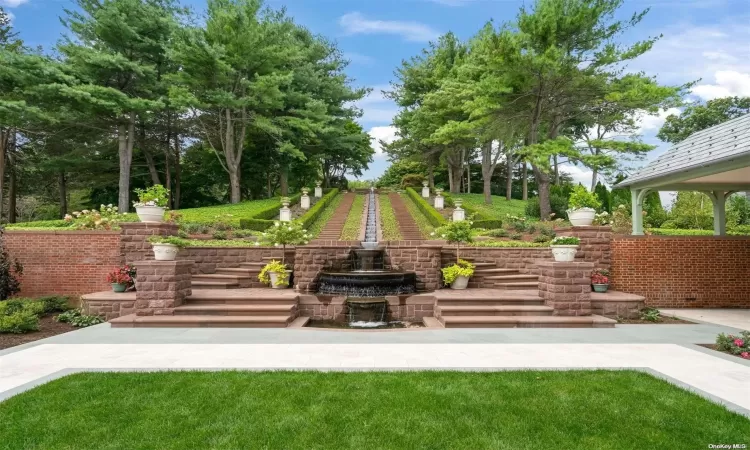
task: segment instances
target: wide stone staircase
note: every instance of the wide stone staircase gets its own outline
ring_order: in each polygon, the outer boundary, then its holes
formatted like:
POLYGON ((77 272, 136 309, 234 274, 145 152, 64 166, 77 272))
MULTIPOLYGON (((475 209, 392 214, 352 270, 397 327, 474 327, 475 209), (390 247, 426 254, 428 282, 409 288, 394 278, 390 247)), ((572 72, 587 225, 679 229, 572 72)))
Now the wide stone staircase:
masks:
POLYGON ((175 308, 174 315, 135 316, 130 315, 111 320, 112 327, 197 327, 286 328, 297 315, 297 293, 292 290, 276 290, 268 288, 264 289, 204 289, 194 290, 191 296, 186 298, 184 304, 175 308))
POLYGON ((318 240, 337 240, 340 238, 343 228, 353 204, 356 195, 353 191, 348 193, 344 194, 339 204, 331 217, 316 238, 318 240))
POLYGON ((240 266, 235 268, 216 268, 215 273, 207 274, 194 274, 192 277, 192 290, 213 289, 261 288, 265 286, 258 280, 258 276, 263 266, 274 259, 278 260, 281 258, 264 257, 262 261, 240 263, 240 266))
POLYGON ((397 221, 402 240, 420 240, 424 239, 420 230, 406 206, 401 196, 395 193, 389 193, 388 197, 394 212, 394 215, 397 221))
MULTIPOLYGON (((495 262, 474 262, 472 258, 462 258, 475 264, 475 272, 469 282, 468 287, 473 288, 512 290, 525 290, 537 292, 538 288, 538 275, 532 274, 522 273, 520 269, 510 268, 499 268, 495 262)), ((443 266, 450 265, 456 261, 456 254, 455 249, 451 250, 444 249, 441 254, 443 266)))

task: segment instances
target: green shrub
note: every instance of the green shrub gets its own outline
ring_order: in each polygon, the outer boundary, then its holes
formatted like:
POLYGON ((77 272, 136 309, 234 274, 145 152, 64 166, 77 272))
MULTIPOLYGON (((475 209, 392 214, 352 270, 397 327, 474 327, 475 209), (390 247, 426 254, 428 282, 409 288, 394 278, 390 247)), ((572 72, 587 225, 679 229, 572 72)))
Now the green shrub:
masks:
POLYGON ((403 176, 401 180, 401 188, 411 188, 418 187, 418 188, 422 187, 422 182, 423 184, 424 179, 423 175, 417 174, 408 174, 403 176))
POLYGON ((250 230, 237 229, 232 231, 232 236, 235 238, 245 238, 255 236, 256 232, 255 234, 252 230, 250 230))
POLYGON ((62 313, 55 317, 55 320, 59 322, 67 323, 75 327, 86 327, 98 324, 103 323, 103 319, 97 316, 83 314, 83 312, 79 309, 74 309, 66 312, 62 313))
POLYGON ((212 236, 214 240, 226 240, 227 238, 227 233, 226 231, 218 230, 214 232, 212 236))
MULTIPOLYGON (((552 192, 550 195, 550 204, 552 212, 556 218, 562 218, 566 217, 566 212, 568 208, 568 198, 561 194, 552 192)), ((540 205, 538 197, 533 197, 528 199, 525 208, 526 217, 534 218, 540 218, 540 205)))
POLYGON ((307 229, 311 228, 313 224, 333 200, 339 193, 339 188, 334 188, 322 197, 304 214, 298 219, 302 223, 303 228, 307 229))
POLYGON ((0 315, 0 333, 12 333, 17 334, 26 333, 32 331, 37 331, 39 328, 39 317, 35 314, 29 311, 19 311, 12 314, 4 315, 0 315))
POLYGON ((0 302, 0 315, 11 315, 20 312, 24 309, 24 302, 20 299, 12 299, 0 302))
POLYGON ((179 228, 189 234, 208 234, 210 229, 208 225, 201 223, 182 223, 179 228))
POLYGON ((500 229, 503 225, 503 221, 499 219, 475 219, 472 224, 472 228, 477 229, 500 229))
POLYGON ((508 235, 508 231, 502 228, 498 228, 496 229, 491 229, 481 233, 481 235, 493 237, 507 237, 508 235))
POLYGON ((541 234, 534 237, 533 242, 538 243, 543 243, 548 242, 552 239, 549 237, 541 234))
POLYGON ((522 238, 522 234, 520 233, 514 232, 516 233, 510 233, 508 237, 512 240, 517 241, 521 240, 522 238))
POLYGON ((713 235, 713 231, 711 230, 680 229, 671 229, 657 228, 648 229, 649 233, 654 235, 673 236, 708 236, 713 235))
POLYGON ((477 241, 469 245, 475 247, 507 248, 530 248, 547 247, 549 246, 549 242, 542 243, 513 240, 496 241, 477 241))
POLYGON ((551 244, 552 245, 579 245, 580 243, 580 239, 576 237, 572 236, 559 236, 552 239, 551 244))
POLYGON ((441 269, 443 276, 445 285, 451 285, 459 276, 463 276, 469 278, 474 275, 475 266, 466 260, 458 259, 457 263, 451 265, 441 269))
POLYGON ((597 210, 597 209, 601 208, 601 203, 597 196, 580 184, 574 187, 569 197, 568 202, 569 208, 574 210, 576 209, 589 208, 597 210))
POLYGON ((166 236, 152 235, 147 239, 150 244, 167 244, 176 246, 179 248, 183 248, 189 245, 189 242, 186 240, 176 236, 166 236))
POLYGON ((647 307, 640 310, 640 316, 641 320, 653 322, 659 322, 661 319, 660 311, 655 308, 647 307))
POLYGON ((436 228, 443 226, 446 222, 445 218, 419 194, 414 189, 410 187, 406 189, 406 193, 408 196, 425 216, 431 225, 436 228))
POLYGON ((42 297, 37 301, 44 305, 43 312, 46 314, 57 312, 62 312, 67 311, 70 307, 69 302, 69 298, 64 296, 45 296, 47 297, 42 297))

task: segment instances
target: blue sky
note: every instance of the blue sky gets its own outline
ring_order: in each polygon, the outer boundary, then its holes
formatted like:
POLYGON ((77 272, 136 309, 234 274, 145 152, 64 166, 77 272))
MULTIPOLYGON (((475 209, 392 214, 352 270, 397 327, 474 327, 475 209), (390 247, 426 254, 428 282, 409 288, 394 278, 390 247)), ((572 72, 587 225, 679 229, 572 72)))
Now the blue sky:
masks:
MULTIPOLYGON (((387 87, 400 61, 418 53, 426 44, 444 32, 453 31, 462 39, 468 39, 487 21, 492 19, 499 23, 513 19, 523 2, 519 0, 266 0, 274 8, 284 7, 297 22, 336 41, 352 63, 347 70, 358 86, 373 87, 375 92, 358 104, 365 110, 360 122, 375 138, 388 140, 393 138, 395 130, 389 125, 396 109, 392 102, 383 99, 380 90, 387 87)), ((750 0, 625 0, 620 14, 624 17, 648 7, 652 10, 637 28, 625 36, 626 40, 634 41, 649 36, 664 35, 652 51, 630 65, 630 70, 640 70, 657 77, 663 83, 675 84, 702 79, 692 94, 695 99, 708 99, 730 95, 750 95, 750 6, 750 0)), ((52 48, 64 30, 58 19, 64 9, 74 6, 70 0, 0 0, 1 4, 14 15, 14 24, 27 44, 52 48)), ((647 143, 660 144, 654 136, 666 116, 666 112, 659 116, 643 118, 641 134, 647 143)), ((364 178, 369 179, 379 176, 389 163, 379 153, 364 178)), ((590 180, 587 170, 568 166, 567 171, 580 181, 590 180)), ((205 0, 182 0, 199 11, 205 8, 205 0)), ((663 144, 648 157, 653 159, 667 148, 663 144)))

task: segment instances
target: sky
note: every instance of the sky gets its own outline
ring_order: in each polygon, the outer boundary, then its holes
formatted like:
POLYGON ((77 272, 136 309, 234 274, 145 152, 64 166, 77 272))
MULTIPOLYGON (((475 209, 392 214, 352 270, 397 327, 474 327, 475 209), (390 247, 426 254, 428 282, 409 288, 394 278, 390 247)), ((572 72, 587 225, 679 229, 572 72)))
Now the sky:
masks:
MULTIPOLYGON (((296 22, 335 41, 350 61, 347 72, 356 86, 373 88, 372 93, 357 104, 365 111, 359 121, 372 137, 377 154, 362 179, 374 179, 381 175, 389 164, 378 146, 379 140, 392 141, 396 134, 390 123, 398 108, 380 93, 394 80, 394 71, 401 61, 419 53, 429 43, 445 32, 452 31, 461 39, 469 40, 489 19, 499 24, 513 19, 524 2, 520 0, 266 0, 272 8, 284 7, 296 22)), ((674 85, 699 80, 691 95, 691 100, 704 100, 732 95, 750 96, 750 20, 750 0, 625 0, 618 16, 625 18, 646 8, 651 10, 638 26, 622 37, 625 42, 632 42, 652 36, 662 36, 651 51, 629 64, 628 70, 641 71, 654 76, 662 83, 674 85)), ((12 14, 14 25, 27 44, 51 50, 65 30, 59 20, 64 8, 74 8, 72 0, 0 0, 1 4, 12 14)), ((678 109, 642 118, 640 132, 644 142, 659 146, 647 156, 653 160, 669 147, 654 137, 666 117, 678 109)), ((581 167, 568 166, 563 169, 585 185, 590 184, 591 172, 581 167)), ((199 12, 205 10, 205 0, 182 0, 199 12)))

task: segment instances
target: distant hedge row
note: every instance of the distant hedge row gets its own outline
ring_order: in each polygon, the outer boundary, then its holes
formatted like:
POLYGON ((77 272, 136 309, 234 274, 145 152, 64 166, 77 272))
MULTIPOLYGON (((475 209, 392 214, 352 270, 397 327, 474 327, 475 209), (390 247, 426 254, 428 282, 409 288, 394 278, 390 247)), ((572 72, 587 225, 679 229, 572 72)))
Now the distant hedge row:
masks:
MULTIPOLYGON (((264 231, 273 225, 282 205, 279 203, 263 210, 256 214, 251 218, 240 220, 240 228, 258 231, 264 231)), ((322 211, 339 192, 339 188, 334 188, 326 194, 319 200, 303 215, 299 219, 305 228, 309 228, 312 223, 318 218, 322 211)), ((301 193, 291 197, 291 204, 295 204, 300 201, 301 193)))
POLYGON ((407 194, 417 207, 425 216, 430 224, 434 227, 439 227, 445 224, 446 221, 444 217, 418 193, 413 188, 409 187, 405 189, 407 194))

